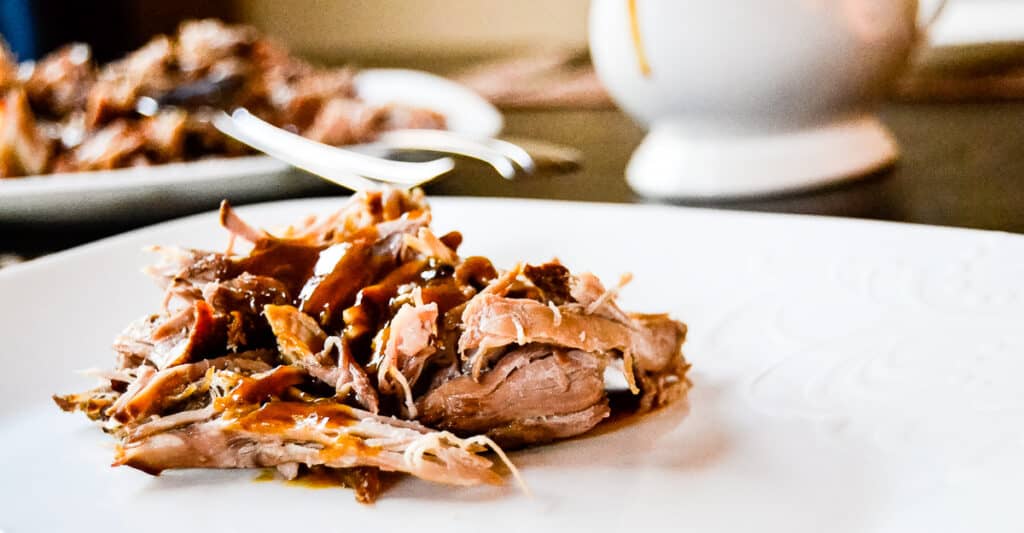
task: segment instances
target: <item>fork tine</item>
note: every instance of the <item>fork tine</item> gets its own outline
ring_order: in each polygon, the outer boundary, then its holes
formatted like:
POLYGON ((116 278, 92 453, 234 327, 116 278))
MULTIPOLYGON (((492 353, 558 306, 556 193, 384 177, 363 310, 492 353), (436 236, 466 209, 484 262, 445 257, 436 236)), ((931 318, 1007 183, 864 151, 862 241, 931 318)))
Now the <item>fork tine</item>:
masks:
POLYGON ((379 188, 381 184, 351 172, 343 172, 336 168, 324 165, 316 159, 299 157, 293 152, 273 143, 269 143, 264 139, 254 137, 245 130, 238 128, 235 122, 225 114, 221 116, 215 116, 213 122, 216 128, 223 133, 243 143, 258 149, 266 154, 346 188, 355 191, 359 191, 379 188))
POLYGON ((487 139, 486 144, 496 149, 518 165, 526 174, 533 174, 536 170, 536 165, 532 156, 523 148, 513 143, 499 139, 487 139))

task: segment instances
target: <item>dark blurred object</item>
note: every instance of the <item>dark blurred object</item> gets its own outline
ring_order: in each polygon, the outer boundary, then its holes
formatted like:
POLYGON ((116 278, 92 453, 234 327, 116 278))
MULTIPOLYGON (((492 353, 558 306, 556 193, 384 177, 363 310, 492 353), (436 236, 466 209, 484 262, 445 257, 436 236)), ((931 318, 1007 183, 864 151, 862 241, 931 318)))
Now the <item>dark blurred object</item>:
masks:
POLYGON ((181 21, 189 19, 214 17, 229 22, 238 21, 233 2, 213 2, 197 0, 178 0, 171 2, 152 0, 109 0, 101 2, 76 0, 1 0, 3 25, 0 29, 21 60, 36 59, 71 42, 85 42, 91 45, 95 59, 101 62, 115 60, 144 44, 154 35, 174 32, 181 21), (7 27, 8 12, 12 13, 12 30, 7 27))
POLYGON ((36 57, 36 44, 35 26, 31 8, 31 2, 27 0, 0 0, 0 34, 7 42, 16 56, 23 59, 32 59, 36 57))

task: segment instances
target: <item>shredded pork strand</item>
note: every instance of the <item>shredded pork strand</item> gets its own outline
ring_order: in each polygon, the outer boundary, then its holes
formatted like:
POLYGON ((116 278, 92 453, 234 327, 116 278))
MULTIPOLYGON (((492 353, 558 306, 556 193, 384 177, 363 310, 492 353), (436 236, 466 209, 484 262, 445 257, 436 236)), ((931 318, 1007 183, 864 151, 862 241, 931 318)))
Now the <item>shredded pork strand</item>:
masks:
POLYGON ((561 317, 561 312, 557 306, 553 302, 549 301, 547 306, 551 309, 554 321, 552 322, 556 327, 561 325, 562 315, 561 317))
POLYGON ((626 273, 621 276, 618 284, 614 287, 605 291, 594 301, 587 305, 586 309, 586 313, 590 314, 594 313, 612 299, 616 298, 621 290, 632 281, 632 273, 626 273))
MULTIPOLYGON (((232 239, 237 238, 241 238, 251 243, 263 241, 269 237, 267 233, 250 225, 239 216, 227 200, 223 200, 220 206, 219 215, 220 225, 229 232, 232 239)), ((229 250, 233 248, 233 240, 229 242, 229 250)))

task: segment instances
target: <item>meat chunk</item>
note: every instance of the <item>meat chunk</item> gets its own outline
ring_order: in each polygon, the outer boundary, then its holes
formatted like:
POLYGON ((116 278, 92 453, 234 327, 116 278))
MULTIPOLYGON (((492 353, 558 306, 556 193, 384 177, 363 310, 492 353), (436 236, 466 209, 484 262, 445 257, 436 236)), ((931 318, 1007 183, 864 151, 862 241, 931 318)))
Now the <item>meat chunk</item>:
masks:
POLYGON ((273 330, 278 343, 278 348, 284 360, 291 364, 298 364, 308 366, 323 366, 328 363, 319 356, 323 352, 327 336, 313 318, 291 306, 267 305, 264 310, 265 315, 273 330))
POLYGON ((51 149, 51 143, 40 134, 35 117, 30 107, 25 91, 21 89, 11 89, 0 99, 0 178, 39 174, 46 170, 51 149))
MULTIPOLYGON (((280 107, 288 125, 300 130, 308 130, 316 121, 321 122, 317 129, 325 132, 331 129, 337 119, 354 109, 346 104, 355 98, 354 81, 354 71, 347 69, 333 70, 329 71, 308 69, 302 76, 295 77, 294 82, 286 79, 268 80, 271 84, 276 85, 276 90, 270 94, 276 105, 280 107), (333 109, 329 111, 325 109, 332 102, 336 102, 333 109)), ((294 69, 294 66, 288 65, 284 69, 294 69)))
POLYGON ((669 368, 681 361, 681 348, 686 336, 687 330, 686 325, 670 318, 667 314, 629 314, 630 319, 635 323, 646 338, 645 349, 634 352, 638 368, 650 372, 655 372, 669 368))
POLYGON ((403 305, 395 315, 390 324, 388 337, 383 350, 384 361, 380 365, 378 380, 382 390, 389 391, 394 389, 387 373, 388 368, 395 368, 401 373, 408 388, 415 385, 427 363, 436 350, 430 343, 437 330, 438 308, 436 303, 421 305, 403 305))
POLYGON ((378 397, 365 371, 352 356, 346 342, 336 337, 328 337, 313 318, 291 306, 266 305, 264 313, 277 339, 279 352, 285 361, 302 367, 312 376, 332 387, 344 398, 350 389, 355 393, 357 400, 365 407, 375 414, 378 409, 378 397), (331 355, 332 351, 337 351, 337 359, 332 359, 331 355))
POLYGON ((141 132, 126 120, 117 120, 98 130, 89 134, 77 148, 72 152, 73 162, 77 170, 107 170, 127 166, 136 156, 140 155, 146 144, 146 139, 141 132))
POLYGON ((219 282, 206 283, 202 290, 203 299, 214 309, 221 313, 228 313, 236 311, 252 314, 261 314, 267 305, 285 305, 291 300, 286 286, 275 278, 264 276, 257 276, 242 272, 238 277, 219 282))
POLYGON ((174 81, 170 75, 171 68, 175 61, 173 44, 166 36, 159 36, 119 61, 108 65, 101 71, 87 98, 85 126, 90 130, 100 127, 116 119, 132 116, 139 97, 151 94, 157 94, 173 87, 174 81))
POLYGON ((233 369, 251 372, 261 372, 271 369, 267 362, 273 359, 273 353, 266 351, 259 351, 233 356, 228 356, 175 366, 158 372, 148 371, 135 380, 129 388, 111 408, 111 416, 122 422, 144 418, 152 414, 159 414, 175 403, 186 401, 191 394, 205 394, 206 390, 193 385, 211 370, 233 369))
POLYGON ((186 127, 188 119, 186 113, 178 110, 167 110, 142 120, 140 126, 140 133, 145 142, 143 146, 147 155, 152 161, 162 163, 181 160, 185 157, 186 127))
POLYGON ((604 383, 605 357, 577 350, 566 350, 543 344, 531 344, 508 352, 478 382, 467 375, 450 380, 428 392, 420 401, 420 420, 426 425, 449 430, 461 435, 486 433, 502 446, 518 446, 545 442, 581 434, 591 429, 610 414, 604 383))
POLYGON ((299 294, 300 308, 303 312, 315 317, 325 328, 335 324, 342 310, 352 305, 360 289, 382 273, 391 267, 392 258, 382 255, 375 254, 373 243, 365 240, 335 244, 320 252, 312 273, 303 286, 299 294))
POLYGON ((447 129, 447 118, 441 113, 428 109, 393 104, 383 108, 383 119, 380 125, 381 129, 385 130, 408 129, 447 129))
POLYGON ((18 80, 18 65, 16 59, 4 40, 0 37, 0 95, 3 95, 7 89, 15 85, 18 80))
POLYGON ((622 355, 626 380, 634 394, 641 392, 636 377, 638 370, 655 373, 667 370, 671 363, 680 358, 680 347, 685 337, 685 326, 662 315, 656 316, 624 317, 625 323, 617 318, 623 313, 613 304, 606 305, 602 314, 592 313, 587 310, 606 303, 596 299, 588 309, 576 304, 559 306, 547 305, 532 299, 503 297, 484 291, 469 302, 461 316, 465 330, 459 340, 459 348, 465 357, 475 359, 469 364, 477 375, 494 349, 513 344, 524 345, 531 342, 538 342, 573 348, 589 352, 616 352, 622 355))
POLYGON ((122 371, 133 369, 142 365, 150 358, 154 345, 152 338, 153 331, 162 321, 162 315, 153 314, 142 317, 134 321, 120 334, 114 340, 113 347, 118 359, 115 370, 122 371))
POLYGON ((114 465, 127 465, 152 474, 174 468, 239 468, 270 467, 290 463, 346 468, 368 466, 387 471, 406 472, 428 480, 458 485, 500 482, 489 461, 476 453, 484 448, 472 439, 464 441, 428 429, 418 424, 373 415, 367 412, 334 403, 308 403, 273 400, 255 409, 235 413, 217 414, 210 419, 152 433, 144 425, 129 435, 118 451, 114 465), (305 423, 310 419, 319 421, 315 424, 305 423))
POLYGON ((225 201, 219 222, 232 236, 224 253, 162 248, 162 263, 149 270, 166 292, 161 312, 137 321, 117 339, 118 367, 100 375, 107 384, 90 392, 53 398, 62 409, 82 411, 121 441, 115 463, 155 474, 169 468, 275 468, 289 480, 305 472, 345 479, 365 502, 379 493, 381 471, 406 472, 428 480, 460 485, 497 482, 491 461, 479 455, 489 447, 518 475, 499 446, 519 447, 572 437, 589 431, 610 415, 650 410, 684 396, 690 385, 681 348, 687 328, 668 316, 625 313, 614 301, 626 278, 608 291, 593 274, 573 274, 557 261, 538 266, 520 264, 500 274, 485 257, 459 258, 460 233, 437 235, 429 227, 431 215, 421 193, 386 190, 361 193, 333 215, 309 218, 277 234, 244 221, 225 201), (605 389, 607 367, 623 371, 632 394, 605 389), (233 249, 237 238, 253 244, 248 252, 233 249))
POLYGON ((556 262, 551 262, 539 266, 527 265, 523 268, 523 275, 536 287, 542 291, 544 299, 557 305, 561 305, 573 301, 570 292, 570 272, 566 267, 556 262))
POLYGON ((65 395, 54 395, 52 398, 61 410, 68 412, 80 411, 86 415, 90 420, 101 421, 106 419, 108 410, 121 395, 110 387, 106 386, 90 391, 65 395))
POLYGON ((337 470, 344 485, 351 488, 355 491, 355 497, 358 502, 366 504, 374 503, 382 488, 380 477, 380 469, 372 467, 354 467, 356 468, 341 469, 337 470))
POLYGON ((631 324, 631 319, 618 307, 614 299, 615 293, 607 290, 596 276, 590 273, 583 273, 575 276, 570 276, 568 281, 570 295, 573 300, 581 305, 586 313, 600 316, 626 324, 631 324))
POLYGON ((35 109, 51 117, 59 117, 84 108, 87 94, 95 80, 95 68, 92 62, 91 48, 85 43, 74 43, 62 47, 36 63, 24 85, 30 101, 35 109))
POLYGON ((456 264, 458 259, 454 249, 451 248, 433 233, 429 228, 420 227, 415 235, 407 234, 404 236, 403 243, 408 249, 425 257, 433 259, 437 262, 451 266, 456 264))
POLYGON ((460 339, 459 346, 462 352, 482 348, 493 348, 514 344, 538 342, 574 348, 590 352, 612 351, 629 352, 642 361, 657 362, 677 356, 683 333, 677 325, 664 324, 661 320, 652 319, 647 323, 626 324, 601 316, 585 313, 575 308, 554 308, 534 300, 502 297, 491 294, 480 294, 468 303, 462 317, 465 330, 460 339))
POLYGON ((318 142, 334 145, 341 145, 372 141, 381 130, 387 119, 387 113, 385 109, 367 104, 359 100, 344 98, 333 98, 325 103, 317 113, 311 125, 303 131, 303 135, 318 142))
POLYGON ((184 309, 166 319, 150 333, 153 347, 147 357, 157 368, 162 369, 200 359, 211 354, 224 353, 227 344, 225 324, 215 316, 212 308, 204 301, 196 301, 191 308, 184 309))
POLYGON ((208 70, 220 61, 246 55, 258 37, 254 28, 243 26, 228 26, 216 19, 185 21, 180 27, 178 33, 176 57, 181 69, 187 72, 208 70))
POLYGON ((204 251, 171 247, 154 247, 150 250, 160 254, 160 262, 148 268, 145 272, 157 280, 158 285, 172 293, 170 296, 177 296, 189 303, 202 297, 204 286, 227 278, 232 266, 230 259, 224 254, 204 251))
POLYGON ((346 241, 329 246, 320 252, 312 273, 299 293, 299 306, 302 311, 316 317, 323 326, 328 328, 339 324, 343 310, 353 305, 361 289, 395 269, 406 237, 417 232, 426 222, 423 217, 402 217, 394 220, 385 221, 366 228, 346 241))

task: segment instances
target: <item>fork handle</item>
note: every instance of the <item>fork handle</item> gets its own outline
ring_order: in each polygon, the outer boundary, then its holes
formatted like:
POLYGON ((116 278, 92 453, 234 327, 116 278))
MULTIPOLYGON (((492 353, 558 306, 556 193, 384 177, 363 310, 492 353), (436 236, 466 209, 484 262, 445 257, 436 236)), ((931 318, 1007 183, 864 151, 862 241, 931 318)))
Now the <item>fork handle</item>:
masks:
POLYGON ((444 157, 427 162, 417 163, 393 161, 323 144, 274 126, 253 115, 243 108, 238 108, 231 115, 219 114, 214 122, 216 127, 243 142, 302 168, 315 167, 330 173, 353 174, 379 181, 401 184, 416 183, 439 176, 454 168, 454 160, 444 157))

